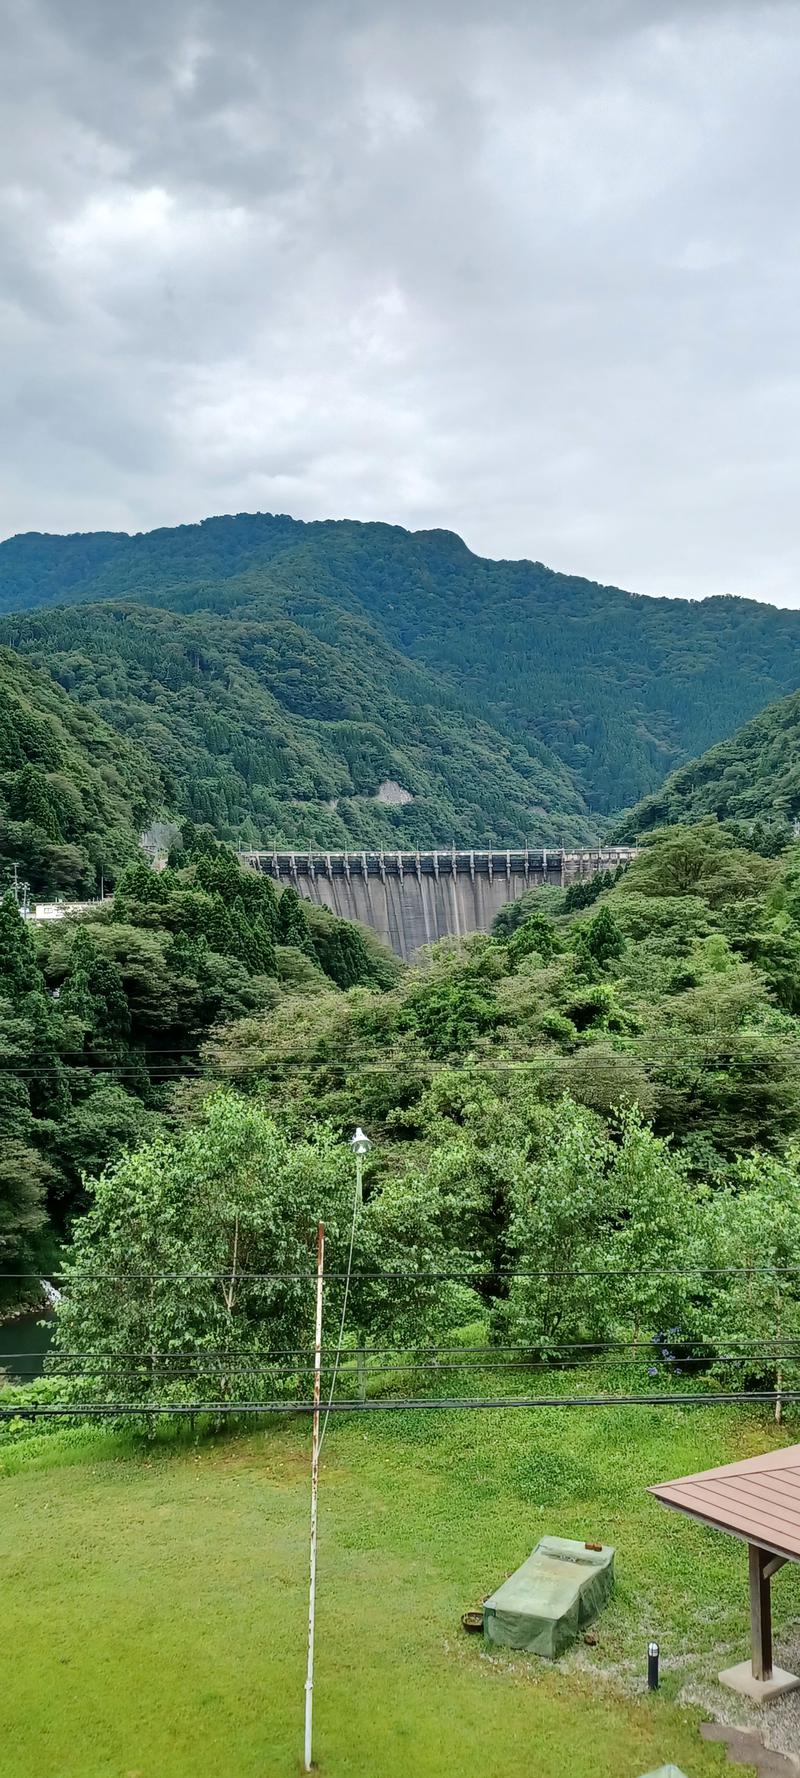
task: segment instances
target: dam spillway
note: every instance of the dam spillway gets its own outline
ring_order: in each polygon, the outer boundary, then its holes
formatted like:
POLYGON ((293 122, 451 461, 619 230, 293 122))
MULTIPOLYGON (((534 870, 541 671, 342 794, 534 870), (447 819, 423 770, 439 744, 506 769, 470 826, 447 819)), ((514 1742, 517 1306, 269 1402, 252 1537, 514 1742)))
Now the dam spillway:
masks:
POLYGON ((634 847, 582 850, 555 848, 459 851, 448 849, 412 852, 337 852, 255 851, 239 853, 241 863, 270 876, 283 887, 291 883, 304 898, 328 908, 335 916, 371 927, 392 950, 408 961, 421 947, 448 936, 462 937, 475 932, 488 933, 501 907, 542 883, 562 886, 628 862, 637 855, 634 847))

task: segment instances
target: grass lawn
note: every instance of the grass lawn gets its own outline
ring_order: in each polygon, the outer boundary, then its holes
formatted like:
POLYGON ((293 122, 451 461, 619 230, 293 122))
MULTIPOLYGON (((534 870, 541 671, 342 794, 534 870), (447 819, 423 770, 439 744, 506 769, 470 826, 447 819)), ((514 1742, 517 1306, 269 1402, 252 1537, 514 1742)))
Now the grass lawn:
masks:
MULTIPOLYGON (((694 1778, 723 1778, 722 1750, 699 1742, 696 1716, 674 1700, 681 1678, 744 1656, 747 1646, 746 1560, 742 1546, 662 1510, 643 1492, 647 1483, 769 1448, 780 1441, 766 1417, 726 1408, 385 1414, 331 1423, 323 1454, 315 1753, 327 1778, 523 1778, 631 1778, 672 1760, 694 1778), (553 1667, 521 1656, 493 1654, 460 1630, 459 1617, 517 1564, 543 1532, 609 1540, 618 1547, 616 1599, 597 1624, 599 1642, 553 1667), (634 1692, 651 1634, 658 1636, 667 1665, 665 1689, 654 1699, 634 1692)), ((186 1438, 140 1445, 120 1435, 81 1430, 0 1447, 0 1604, 4 1652, 0 1713, 2 1778, 283 1778, 300 1770, 307 1597, 309 1423, 291 1421, 193 1446, 186 1438)), ((788 1569, 773 1586, 777 1628, 800 1614, 800 1573, 788 1569)))

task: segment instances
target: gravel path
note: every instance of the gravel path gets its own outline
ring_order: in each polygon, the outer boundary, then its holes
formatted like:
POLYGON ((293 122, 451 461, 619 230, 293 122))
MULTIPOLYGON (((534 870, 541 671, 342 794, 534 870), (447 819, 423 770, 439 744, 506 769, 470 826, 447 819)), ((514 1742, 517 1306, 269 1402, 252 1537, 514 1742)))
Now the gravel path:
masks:
MULTIPOLYGON (((758 1731, 765 1747, 794 1757, 796 1769, 800 1775, 800 1689, 765 1705, 756 1707, 720 1685, 711 1677, 700 1680, 688 1679, 680 1691, 681 1700, 701 1706, 715 1722, 758 1731)), ((776 1664, 793 1673, 800 1673, 800 1626, 796 1626, 788 1635, 776 1640, 775 1656, 776 1664)))

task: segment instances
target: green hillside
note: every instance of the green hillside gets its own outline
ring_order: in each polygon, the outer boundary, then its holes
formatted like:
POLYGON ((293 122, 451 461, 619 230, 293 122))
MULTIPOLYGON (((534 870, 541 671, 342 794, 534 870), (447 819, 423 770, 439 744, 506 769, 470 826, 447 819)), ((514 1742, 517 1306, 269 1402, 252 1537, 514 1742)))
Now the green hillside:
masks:
POLYGON ((138 831, 163 799, 164 791, 158 769, 141 748, 120 737, 94 712, 69 697, 50 677, 4 647, 0 651, 0 889, 12 876, 14 862, 35 893, 95 893, 101 876, 111 883, 124 863, 136 853, 138 831))
POLYGON ((121 734, 144 745, 162 773, 170 807, 242 845, 411 846, 444 843, 522 842, 528 833, 546 841, 593 839, 596 829, 564 765, 536 738, 500 732, 475 715, 464 716, 452 691, 390 647, 366 618, 330 608, 306 595, 305 624, 286 617, 287 597, 255 575, 178 593, 183 612, 127 602, 48 611, 5 620, 2 636, 51 671, 80 708, 95 712, 121 734), (382 785, 399 786, 404 802, 379 800, 382 785), (203 609, 224 594, 230 596, 230 611, 203 609))
MULTIPOLYGON (((242 514, 132 537, 108 533, 60 538, 31 534, 0 545, 0 610, 19 611, 57 604, 125 598, 190 611, 202 608, 263 624, 279 616, 350 655, 356 677, 365 670, 357 645, 359 635, 374 649, 379 638, 394 653, 374 662, 381 699, 388 691, 377 670, 400 655, 434 673, 442 700, 448 686, 453 708, 543 746, 560 759, 590 809, 606 813, 633 803, 659 786, 667 772, 724 738, 774 698, 795 690, 800 680, 800 614, 737 598, 692 601, 645 598, 550 570, 538 562, 485 560, 472 554, 458 537, 443 531, 409 533, 400 527, 344 521, 305 524, 284 516, 242 514), (352 632, 346 619, 368 623, 368 631, 352 632)), ((25 628, 17 621, 5 638, 27 647, 25 628)))
POLYGON ((800 818, 800 692, 771 705, 730 737, 697 759, 673 773, 657 793, 642 800, 619 824, 616 836, 625 840, 665 824, 693 822, 711 814, 724 820, 765 827, 776 824, 783 826, 800 818))

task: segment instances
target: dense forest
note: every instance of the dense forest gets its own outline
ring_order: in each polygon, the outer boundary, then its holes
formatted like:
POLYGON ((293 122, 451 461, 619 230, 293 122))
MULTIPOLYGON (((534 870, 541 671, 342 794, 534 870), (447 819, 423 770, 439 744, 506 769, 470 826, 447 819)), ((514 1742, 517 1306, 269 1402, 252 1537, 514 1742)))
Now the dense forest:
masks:
POLYGON ((253 1397, 253 1364, 267 1393, 306 1386, 296 1365, 266 1363, 264 1344, 292 1354, 310 1337, 309 1292, 298 1288, 320 1213, 330 1234, 332 1313, 352 1209, 351 1161, 345 1137, 361 1121, 373 1138, 362 1214, 353 1226, 357 1269, 348 1309, 350 1340, 417 1343, 468 1321, 541 1363, 595 1341, 633 1341, 633 1358, 667 1383, 677 1366, 692 1386, 796 1387, 800 1292, 795 1263, 800 1223, 800 854, 771 859, 742 847, 722 825, 711 821, 657 833, 587 908, 553 888, 503 913, 494 935, 438 944, 412 969, 401 969, 314 910, 317 931, 290 890, 280 898, 205 837, 186 833, 183 859, 161 877, 136 864, 122 876, 111 910, 43 936, 38 957, 10 902, 3 909, 8 1020, 25 1018, 38 1073, 17 1077, 18 1143, 39 1158, 38 1188, 30 1164, 3 1181, 6 1251, 35 1252, 47 1190, 67 1206, 74 1239, 64 1261, 68 1286, 50 1391, 106 1399, 121 1354, 143 1354, 125 1378, 130 1399, 253 1397), (411 1266, 414 1279, 400 1297, 385 1278, 411 1266), (169 1355, 199 1348, 189 1377, 169 1355), (145 1270, 158 1280, 144 1293, 135 1281, 145 1270))
MULTIPOLYGON (((305 524, 284 516, 244 514, 142 535, 21 536, 0 545, 0 610, 20 613, 62 604, 132 599, 185 614, 183 636, 199 657, 228 649, 202 612, 232 620, 230 652, 238 668, 246 664, 291 714, 331 721, 317 700, 322 668, 346 705, 402 755, 391 777, 417 763, 421 799, 432 795, 424 772, 442 745, 457 755, 476 720, 517 740, 508 763, 529 782, 528 796, 509 778, 507 831, 520 830, 518 810, 574 818, 583 804, 602 814, 619 810, 657 788, 669 770, 724 738, 772 699, 794 691, 800 669, 800 614, 736 598, 695 601, 645 598, 555 572, 536 562, 492 562, 473 555, 458 537, 443 531, 410 533, 399 527, 345 521, 305 524), (419 739, 424 756, 410 762, 400 746, 403 726, 419 739), (384 722, 383 703, 398 700, 384 722), (308 708, 299 696, 308 680, 308 708)), ((479 839, 502 815, 481 805, 476 755, 469 751, 462 781, 432 787, 446 828, 434 837, 479 839), (458 802, 470 782, 469 820, 481 830, 454 829, 447 798, 458 802)), ((85 632, 59 616, 36 627, 17 616, 1 635, 58 674, 69 671, 63 657, 86 653, 85 632)), ((140 692, 138 667, 103 696, 106 719, 130 725, 140 692)), ((389 820, 362 801, 329 833, 331 845, 356 821, 365 843, 389 820)), ((153 702, 146 657, 141 695, 153 702)), ((417 818, 402 812, 396 818, 403 830, 417 818)), ((331 796, 359 797, 336 784, 331 796)), ((334 743, 328 758, 343 763, 334 743)))
POLYGON ((27 881, 34 892, 46 895, 56 891, 76 896, 97 894, 104 879, 110 883, 138 852, 139 834, 150 815, 164 803, 165 787, 159 768, 143 748, 118 734, 93 711, 69 696, 46 672, 36 670, 7 649, 0 649, 0 894, 16 863, 19 879, 27 881))
POLYGON ((615 838, 626 841, 665 824, 698 821, 709 815, 736 825, 743 834, 755 835, 762 845, 771 837, 773 850, 782 848, 793 838, 793 825, 800 817, 800 693, 795 693, 762 711, 727 740, 669 776, 659 790, 633 808, 617 826, 615 838))
POLYGON ((480 718, 465 715, 434 677, 396 653, 365 620, 342 613, 329 639, 283 616, 196 611, 189 615, 138 605, 114 604, 53 611, 5 621, 3 634, 53 675, 74 701, 146 749, 163 781, 170 808, 246 848, 276 843, 335 847, 521 843, 528 833, 547 843, 594 838, 595 828, 565 766, 536 739, 500 733, 480 718))

